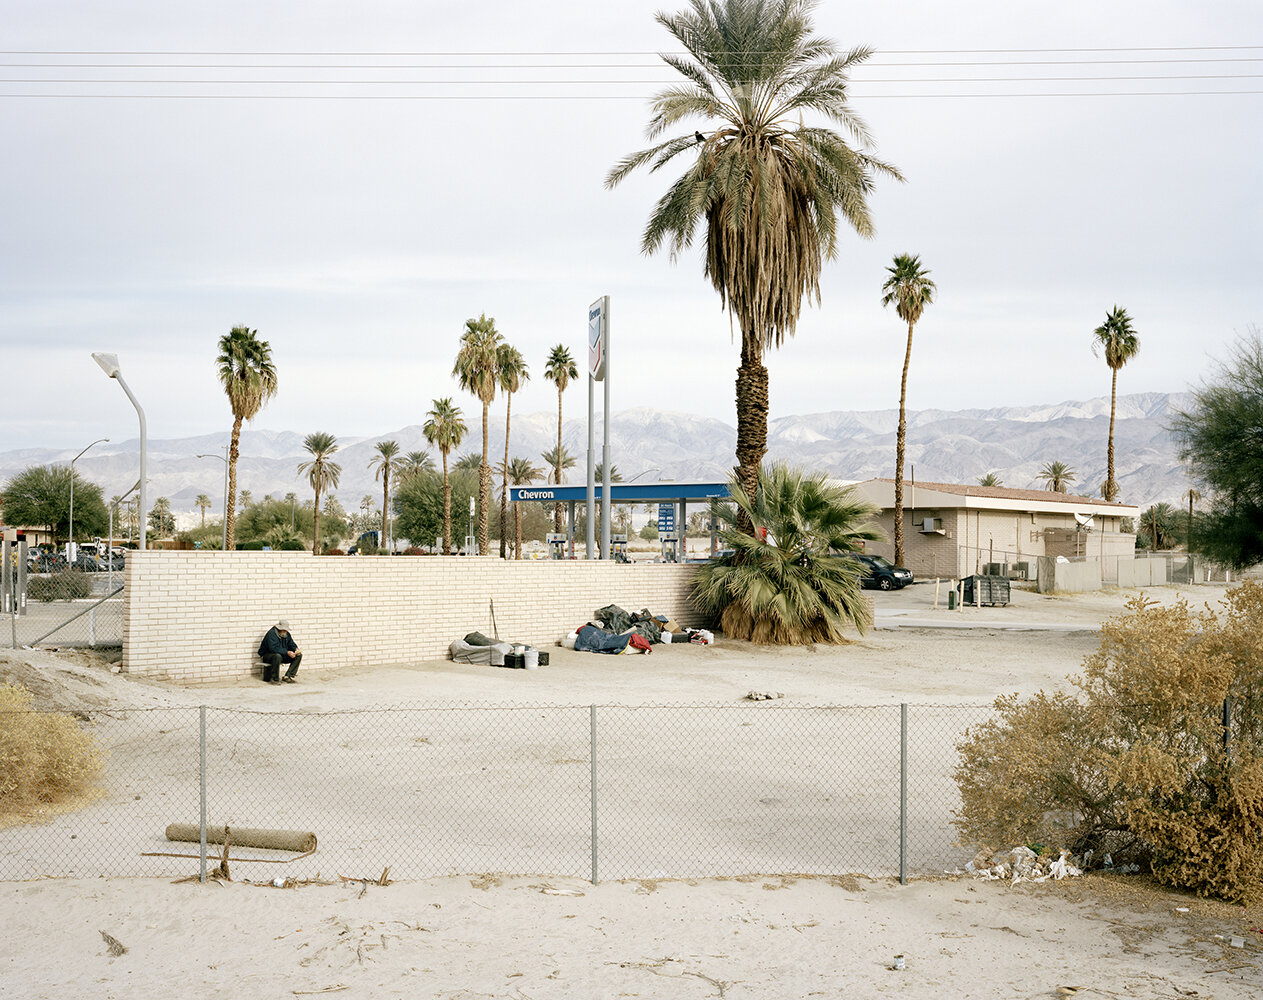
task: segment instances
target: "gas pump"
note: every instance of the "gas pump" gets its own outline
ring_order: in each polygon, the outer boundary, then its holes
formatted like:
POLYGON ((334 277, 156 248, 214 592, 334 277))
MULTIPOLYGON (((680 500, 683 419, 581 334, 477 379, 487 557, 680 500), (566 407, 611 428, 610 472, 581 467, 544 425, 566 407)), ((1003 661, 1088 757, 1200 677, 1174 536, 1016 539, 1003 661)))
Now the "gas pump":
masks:
POLYGON ((611 559, 616 562, 625 563, 630 562, 627 552, 627 536, 624 532, 623 534, 611 534, 610 538, 611 550, 611 559))
POLYGON ((662 548, 662 561, 667 562, 674 563, 679 561, 679 533, 674 531, 664 532, 659 532, 659 538, 662 548))
POLYGON ((566 556, 567 533, 563 532, 550 532, 546 532, 546 541, 551 559, 556 560, 564 560, 566 556))

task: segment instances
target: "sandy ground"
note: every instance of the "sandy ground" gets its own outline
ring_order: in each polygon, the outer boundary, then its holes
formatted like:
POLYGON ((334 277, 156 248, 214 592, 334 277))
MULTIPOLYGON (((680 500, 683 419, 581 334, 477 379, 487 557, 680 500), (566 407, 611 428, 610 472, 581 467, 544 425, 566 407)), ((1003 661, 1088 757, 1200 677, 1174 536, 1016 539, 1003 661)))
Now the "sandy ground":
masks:
MULTIPOLYGON (((577 878, 453 877, 367 885, 355 882, 277 888, 239 864, 230 883, 173 883, 168 879, 62 878, 0 883, 5 929, 0 938, 0 997, 186 997, 301 996, 480 998, 643 997, 1047 997, 1073 986, 1082 997, 1233 998, 1260 995, 1263 907, 1245 910, 1156 889, 1146 878, 1095 876, 1016 886, 967 878, 916 878, 908 885, 853 876, 611 881, 595 885, 577 878), (106 933, 128 950, 112 956, 106 933), (890 969, 896 954, 906 956, 902 972, 890 969)), ((751 691, 778 692, 795 705, 983 705, 1001 693, 1061 687, 1096 643, 1092 631, 1127 595, 1049 598, 1018 591, 1007 608, 934 609, 932 584, 876 596, 878 628, 846 648, 770 649, 723 641, 711 648, 674 646, 647 657, 602 657, 554 649, 551 666, 530 673, 430 662, 332 676, 308 671, 300 684, 277 688, 246 682, 188 689, 114 674, 107 659, 86 652, 0 651, 0 679, 22 680, 44 705, 95 715, 117 707, 213 706, 312 713, 381 705, 732 704, 751 691)), ((1218 600, 1223 588, 1194 587, 1186 595, 1195 603, 1218 600)), ((1175 587, 1148 592, 1165 603, 1179 598, 1175 587)))

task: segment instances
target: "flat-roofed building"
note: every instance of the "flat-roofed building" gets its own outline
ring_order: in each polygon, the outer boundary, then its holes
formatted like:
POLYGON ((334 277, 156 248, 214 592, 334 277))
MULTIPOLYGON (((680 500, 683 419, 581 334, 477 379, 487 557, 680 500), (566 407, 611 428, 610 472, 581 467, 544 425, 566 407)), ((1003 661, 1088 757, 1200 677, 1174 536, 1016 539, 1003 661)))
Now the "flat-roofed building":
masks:
MULTIPOLYGON (((918 578, 957 577, 975 573, 1002 572, 1017 578, 1034 577, 1036 560, 1039 556, 1101 558, 1131 556, 1135 553, 1135 530, 1124 530, 1124 520, 1138 518, 1140 510, 1137 506, 1047 491, 957 484, 904 481, 903 505, 904 563, 918 578)), ((876 524, 888 536, 885 542, 868 543, 866 551, 894 560, 894 480, 881 478, 852 484, 855 492, 879 508, 876 524)))

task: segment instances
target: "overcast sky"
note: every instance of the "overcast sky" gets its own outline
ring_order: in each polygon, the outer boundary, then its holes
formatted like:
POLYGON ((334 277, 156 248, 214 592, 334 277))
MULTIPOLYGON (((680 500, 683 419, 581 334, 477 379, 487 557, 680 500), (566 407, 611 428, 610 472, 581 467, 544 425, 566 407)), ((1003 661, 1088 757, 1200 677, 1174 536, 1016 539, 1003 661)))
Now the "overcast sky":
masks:
MULTIPOLYGON (((583 364, 587 305, 602 293, 612 296, 612 406, 683 410, 732 422, 737 348, 697 255, 642 257, 638 244, 648 212, 674 173, 634 176, 611 193, 602 181, 618 158, 643 146, 648 97, 673 79, 653 53, 675 48, 651 15, 673 3, 489 0, 466 4, 381 0, 224 0, 210 5, 147 0, 0 0, 5 48, 0 96, 0 338, 5 358, 0 448, 79 447, 96 437, 134 437, 135 411, 89 358, 92 351, 116 352, 156 439, 225 431, 232 421, 213 366, 218 337, 242 323, 271 344, 281 388, 254 428, 364 436, 422 422, 434 398, 452 395, 476 423, 477 405, 449 375, 465 319, 485 312, 526 358, 534 379, 514 401, 514 413, 555 409, 556 392, 542 376, 548 348, 563 341, 583 364), (363 94, 426 99, 292 99, 363 94)), ((1116 303, 1133 315, 1142 350, 1119 377, 1120 392, 1184 391, 1249 324, 1262 322, 1259 175, 1263 129, 1263 5, 1254 0, 1016 3, 1011 0, 908 0, 861 4, 825 0, 815 11, 818 30, 844 47, 866 44, 878 51, 854 77, 853 104, 907 184, 881 180, 871 204, 878 235, 868 242, 847 233, 822 279, 822 306, 805 310, 796 336, 770 357, 772 415, 897 407, 905 328, 879 301, 886 267, 897 253, 920 253, 940 291, 917 328, 908 399, 911 409, 1037 404, 1109 394, 1109 369, 1090 352, 1091 333, 1116 303)), ((582 415, 587 393, 582 381, 565 396, 568 416, 582 415)))

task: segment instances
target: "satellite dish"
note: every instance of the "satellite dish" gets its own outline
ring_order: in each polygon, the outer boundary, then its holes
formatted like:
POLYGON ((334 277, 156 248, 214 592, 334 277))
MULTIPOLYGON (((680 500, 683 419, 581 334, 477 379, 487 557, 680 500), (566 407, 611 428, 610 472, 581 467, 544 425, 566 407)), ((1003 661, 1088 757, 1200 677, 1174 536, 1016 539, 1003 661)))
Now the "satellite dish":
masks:
POLYGON ((1075 513, 1074 517, 1077 525, 1080 530, 1091 530, 1094 526, 1094 515, 1075 513))

